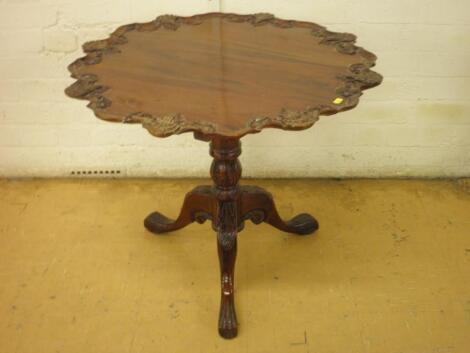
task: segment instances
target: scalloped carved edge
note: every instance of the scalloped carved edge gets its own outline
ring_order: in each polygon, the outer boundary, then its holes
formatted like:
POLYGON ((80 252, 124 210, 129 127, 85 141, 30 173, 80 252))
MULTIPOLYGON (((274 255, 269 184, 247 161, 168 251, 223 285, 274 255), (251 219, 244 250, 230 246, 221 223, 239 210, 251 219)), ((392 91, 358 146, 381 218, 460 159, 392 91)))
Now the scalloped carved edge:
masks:
POLYGON ((191 131, 198 131, 206 135, 214 133, 217 127, 213 124, 208 122, 194 122, 188 121, 181 113, 176 113, 159 117, 156 117, 146 113, 138 112, 126 116, 123 121, 125 123, 139 123, 153 135, 159 137, 166 137, 175 134, 179 134, 191 131))
POLYGON ((347 74, 336 77, 342 84, 335 90, 341 103, 308 107, 304 110, 298 111, 283 109, 274 117, 268 116, 254 117, 248 120, 245 127, 227 136, 236 137, 241 137, 249 133, 256 133, 267 127, 280 128, 286 130, 301 130, 311 127, 318 120, 320 115, 328 115, 354 108, 358 103, 363 90, 377 86, 382 82, 382 76, 369 69, 375 65, 376 56, 362 48, 355 45, 356 36, 352 34, 328 31, 325 27, 309 22, 279 19, 268 13, 261 13, 250 15, 243 15, 228 13, 208 13, 189 17, 169 15, 163 15, 150 22, 124 25, 116 29, 107 39, 88 42, 83 45, 85 56, 74 61, 68 68, 72 75, 77 81, 68 87, 65 91, 68 96, 79 99, 90 100, 88 107, 92 109, 97 117, 105 120, 129 123, 140 123, 153 135, 159 137, 165 137, 186 132, 196 132, 199 139, 209 139, 213 135, 217 135, 217 125, 209 122, 192 122, 179 113, 174 113, 163 116, 153 116, 145 112, 136 112, 124 117, 115 116, 105 110, 113 104, 104 94, 109 88, 99 84, 99 79, 96 75, 86 74, 78 74, 81 67, 100 63, 105 56, 120 53, 119 46, 127 43, 126 33, 133 31, 153 31, 161 29, 176 31, 182 24, 191 25, 196 25, 200 24, 209 17, 219 17, 234 22, 248 22, 254 26, 273 25, 282 28, 290 28, 296 26, 310 29, 313 36, 318 38, 320 44, 330 46, 340 53, 347 55, 359 55, 364 61, 350 66, 347 74))

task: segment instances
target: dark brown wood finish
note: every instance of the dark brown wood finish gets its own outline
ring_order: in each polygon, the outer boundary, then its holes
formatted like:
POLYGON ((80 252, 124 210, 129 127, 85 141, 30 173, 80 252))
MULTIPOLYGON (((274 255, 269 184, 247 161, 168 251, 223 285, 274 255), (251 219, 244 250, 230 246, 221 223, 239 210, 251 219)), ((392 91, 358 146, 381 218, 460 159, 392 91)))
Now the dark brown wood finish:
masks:
POLYGON ((176 220, 172 220, 157 212, 152 213, 145 219, 144 224, 149 231, 158 234, 176 230, 181 228, 193 222, 204 223, 207 219, 212 220, 212 225, 217 234, 217 244, 220 263, 221 277, 221 304, 219 318, 219 334, 225 338, 234 338, 237 334, 237 322, 234 303, 234 270, 237 247, 237 233, 243 229, 245 220, 250 220, 256 224, 265 222, 280 230, 294 234, 303 235, 311 234, 318 229, 318 222, 309 214, 301 214, 288 221, 283 221, 277 211, 271 194, 261 188, 254 186, 239 186, 238 182, 241 176, 242 169, 238 157, 241 152, 240 142, 238 138, 231 138, 221 137, 213 139, 210 145, 210 153, 213 158, 211 169, 211 175, 214 182, 214 186, 199 186, 187 194, 181 211, 176 220))
POLYGON ((258 132, 267 127, 297 130, 308 128, 318 120, 319 115, 328 115, 355 107, 363 90, 381 83, 381 76, 370 70, 376 59, 373 54, 355 45, 355 35, 331 32, 314 23, 282 20, 268 14, 244 15, 212 13, 189 17, 161 16, 149 23, 125 25, 116 30, 108 39, 87 43, 83 47, 87 55, 68 66, 73 76, 78 80, 65 91, 69 96, 91 101, 89 106, 99 118, 113 122, 140 123, 153 135, 161 137, 192 131, 211 137, 217 135, 236 137, 258 132))
POLYGON ((148 23, 126 25, 117 29, 108 39, 87 43, 83 47, 87 55, 68 66, 77 81, 65 90, 69 96, 90 101, 89 106, 99 118, 113 122, 140 123, 153 135, 163 137, 192 131, 196 139, 210 142, 210 154, 213 158, 210 172, 213 182, 213 186, 198 186, 186 195, 180 214, 174 221, 157 212, 149 214, 143 223, 149 231, 158 234, 178 230, 193 222, 203 223, 210 219, 216 233, 221 276, 221 301, 219 317, 219 334, 226 339, 237 336, 238 328, 234 300, 234 272, 237 248, 237 234, 243 229, 246 219, 256 224, 265 222, 282 231, 300 235, 312 234, 319 226, 315 218, 305 212, 288 221, 282 220, 277 211, 271 194, 259 187, 239 185, 242 170, 238 157, 241 152, 240 138, 249 133, 256 133, 267 127, 295 130, 305 129, 313 125, 321 115, 329 115, 352 108, 357 105, 363 90, 378 85, 382 79, 380 75, 370 70, 376 59, 374 55, 355 45, 355 35, 331 32, 316 24, 305 22, 282 20, 268 14, 244 15, 212 13, 192 17, 162 16, 148 23))

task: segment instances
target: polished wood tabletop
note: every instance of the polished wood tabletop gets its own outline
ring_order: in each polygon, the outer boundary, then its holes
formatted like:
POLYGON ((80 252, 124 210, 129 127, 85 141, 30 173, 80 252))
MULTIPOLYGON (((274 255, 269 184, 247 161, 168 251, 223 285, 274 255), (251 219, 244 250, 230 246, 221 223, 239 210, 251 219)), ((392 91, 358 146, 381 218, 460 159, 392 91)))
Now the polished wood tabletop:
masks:
POLYGON ((321 115, 327 115, 355 107, 363 90, 381 83, 381 76, 370 70, 376 59, 374 55, 354 44, 355 36, 351 34, 330 32, 323 27, 309 22, 282 20, 268 14, 243 15, 211 13, 189 17, 162 16, 151 22, 126 25, 116 30, 108 39, 86 43, 83 47, 87 55, 71 64, 69 68, 77 82, 66 90, 69 96, 88 100, 96 115, 104 120, 129 123, 141 123, 153 134, 161 137, 193 130, 207 136, 215 135, 237 137, 259 131, 265 127, 276 127, 286 129, 302 129, 310 127, 321 115))

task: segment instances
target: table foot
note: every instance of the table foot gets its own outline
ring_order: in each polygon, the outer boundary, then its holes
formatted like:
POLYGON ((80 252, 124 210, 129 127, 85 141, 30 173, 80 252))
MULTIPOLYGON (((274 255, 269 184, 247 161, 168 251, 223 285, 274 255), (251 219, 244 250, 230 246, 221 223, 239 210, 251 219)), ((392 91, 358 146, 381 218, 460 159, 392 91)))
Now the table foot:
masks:
POLYGON ((158 212, 153 212, 146 217, 144 221, 144 225, 147 229, 153 233, 158 234, 178 229, 185 225, 178 226, 175 220, 170 219, 158 212))
POLYGON ((233 295, 230 299, 222 300, 219 317, 219 322, 218 329, 220 336, 226 339, 230 339, 236 337, 238 333, 238 325, 234 306, 233 295))
POLYGON ((287 227, 291 230, 289 232, 299 235, 306 235, 311 234, 316 231, 319 227, 318 221, 311 215, 306 213, 303 213, 296 216, 290 220, 286 222, 287 227))

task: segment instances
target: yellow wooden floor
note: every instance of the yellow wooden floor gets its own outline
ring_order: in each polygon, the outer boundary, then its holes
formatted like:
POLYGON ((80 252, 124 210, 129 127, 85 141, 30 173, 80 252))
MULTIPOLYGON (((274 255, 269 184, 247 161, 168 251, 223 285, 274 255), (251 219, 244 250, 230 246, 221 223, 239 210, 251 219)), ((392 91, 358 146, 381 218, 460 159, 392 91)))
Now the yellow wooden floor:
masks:
POLYGON ((173 216, 177 214, 185 192, 202 180, 79 180, 0 181, 0 353, 79 353, 202 352, 272 353, 279 352, 342 353, 470 353, 470 189, 465 182, 445 181, 378 181, 372 180, 336 181, 247 181, 269 189, 275 195, 280 213, 287 217, 306 211, 312 212, 320 222, 320 231, 313 236, 301 237, 285 234, 268 226, 248 224, 240 235, 236 274, 236 302, 240 328, 238 338, 228 341, 219 338, 216 330, 219 299, 219 278, 215 238, 209 224, 194 224, 170 235, 154 236, 143 229, 142 220, 149 212, 157 209, 173 216))

